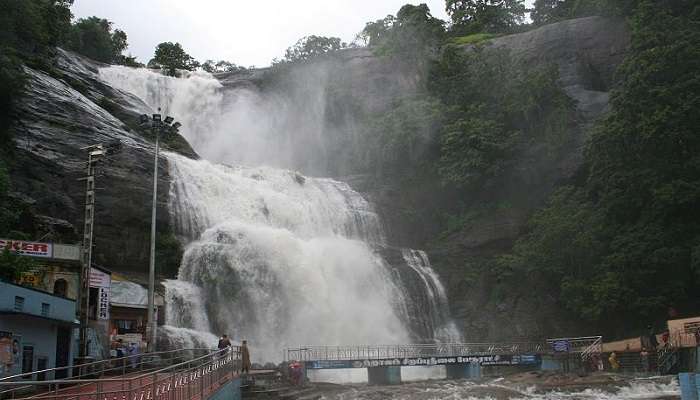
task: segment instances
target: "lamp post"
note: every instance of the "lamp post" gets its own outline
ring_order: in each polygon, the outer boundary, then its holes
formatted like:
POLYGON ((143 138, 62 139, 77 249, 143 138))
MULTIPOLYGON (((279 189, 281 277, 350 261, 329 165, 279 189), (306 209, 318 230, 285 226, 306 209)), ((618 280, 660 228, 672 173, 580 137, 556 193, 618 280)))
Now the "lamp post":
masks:
POLYGON ((159 107, 157 113, 152 115, 144 114, 140 116, 140 122, 142 126, 146 126, 150 125, 152 132, 155 136, 155 144, 154 167, 151 230, 150 256, 149 267, 148 307, 147 322, 147 334, 149 351, 155 351, 156 347, 156 340, 157 322, 155 319, 155 252, 156 230, 157 195, 158 173, 159 141, 160 134, 177 133, 178 128, 182 125, 178 122, 173 123, 173 118, 168 116, 162 121, 159 107))

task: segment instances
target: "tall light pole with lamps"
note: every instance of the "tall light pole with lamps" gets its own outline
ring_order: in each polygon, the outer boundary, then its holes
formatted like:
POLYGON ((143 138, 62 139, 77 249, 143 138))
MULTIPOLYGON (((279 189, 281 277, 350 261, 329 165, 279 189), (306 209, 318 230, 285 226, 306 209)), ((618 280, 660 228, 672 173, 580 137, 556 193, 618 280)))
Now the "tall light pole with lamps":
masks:
POLYGON ((167 134, 172 134, 177 133, 181 124, 178 122, 173 123, 173 118, 168 116, 162 121, 159 107, 157 113, 151 115, 145 114, 141 115, 140 120, 141 126, 145 127, 149 125, 155 137, 155 146, 152 207, 151 234, 149 272, 148 302, 147 329, 148 347, 149 351, 155 351, 156 345, 157 322, 155 318, 155 260, 156 226, 157 195, 158 173, 159 141, 160 133, 167 134))

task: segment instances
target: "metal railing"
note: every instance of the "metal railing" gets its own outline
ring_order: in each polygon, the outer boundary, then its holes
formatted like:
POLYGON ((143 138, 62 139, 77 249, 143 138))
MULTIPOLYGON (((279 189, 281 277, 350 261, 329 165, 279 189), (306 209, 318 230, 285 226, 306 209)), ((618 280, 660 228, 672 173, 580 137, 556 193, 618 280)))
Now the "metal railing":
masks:
POLYGON ((586 361, 595 355, 599 356, 602 352, 602 336, 595 336, 597 337, 583 338, 576 344, 580 344, 586 346, 581 352, 581 360, 586 361))
POLYGON ((542 353, 546 348, 545 343, 527 342, 519 343, 460 343, 438 344, 426 344, 363 346, 310 346, 291 349, 286 349, 287 360, 307 361, 326 360, 360 360, 427 357, 505 355, 530 354, 542 353))
POLYGON ((137 371, 142 372, 160 368, 164 365, 170 365, 201 355, 211 353, 211 349, 198 348, 200 349, 183 349, 137 354, 68 366, 51 368, 13 375, 0 379, 0 382, 17 381, 45 380, 49 379, 56 380, 72 378, 76 379, 123 375, 137 371), (57 378, 61 374, 65 378, 57 378))
POLYGON ((446 343, 424 344, 388 345, 321 346, 309 346, 286 349, 286 361, 357 360, 387 359, 396 358, 478 356, 542 354, 557 353, 553 345, 558 342, 565 342, 568 353, 580 354, 587 357, 593 354, 600 353, 602 349, 602 336, 591 336, 587 337, 565 338, 548 339, 540 342, 481 343, 446 343))
MULTIPOLYGON (((196 399, 203 400, 221 386, 234 377, 240 369, 240 347, 233 347, 224 351, 216 350, 192 349, 144 354, 140 356, 152 356, 151 361, 141 360, 137 369, 126 369, 114 375, 102 374, 102 378, 93 377, 82 379, 71 378, 63 379, 25 381, 9 380, 22 375, 10 377, 0 380, 0 399, 82 400, 179 400, 196 399), (181 353, 169 359, 170 365, 163 361, 162 355, 181 353)), ((98 363, 88 363, 74 367, 84 369, 89 365, 98 363)), ((124 357, 116 360, 130 359, 132 357, 124 357)), ((103 371, 115 370, 107 368, 103 371)))

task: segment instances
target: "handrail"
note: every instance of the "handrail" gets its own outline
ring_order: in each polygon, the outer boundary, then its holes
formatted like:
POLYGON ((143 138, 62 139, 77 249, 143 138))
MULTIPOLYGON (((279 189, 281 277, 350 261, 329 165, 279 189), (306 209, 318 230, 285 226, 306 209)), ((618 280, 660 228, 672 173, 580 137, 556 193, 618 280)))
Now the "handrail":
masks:
POLYGON ((131 376, 124 376, 120 378, 86 379, 67 379, 32 381, 8 381, 0 382, 0 389, 10 388, 6 390, 0 390, 0 399, 6 394, 13 399, 18 398, 16 394, 21 394, 20 398, 25 399, 63 400, 85 398, 93 399, 110 398, 107 394, 114 394, 114 399, 141 399, 176 400, 185 399, 184 394, 190 395, 199 392, 199 399, 205 399, 204 395, 209 393, 236 375, 241 353, 240 347, 234 346, 223 351, 206 349, 207 353, 175 364, 131 376))
POLYGON ((592 343, 585 349, 581 352, 581 360, 585 361, 590 357, 595 354, 600 354, 602 351, 602 336, 598 336, 594 342, 592 343))
MULTIPOLYGON (((79 371, 87 370, 91 372, 77 376, 92 375, 96 372, 89 367, 105 364, 122 363, 122 364, 133 358, 140 358, 142 363, 144 358, 152 357, 158 355, 170 354, 187 351, 211 351, 211 349, 199 348, 194 348, 192 349, 183 349, 152 352, 137 354, 116 358, 112 358, 96 361, 68 366, 56 367, 8 376, 0 379, 0 382, 4 382, 8 381, 21 379, 25 376, 31 376, 37 374, 47 374, 54 373, 59 371, 68 370, 68 371, 77 369, 79 371)), ((102 370, 101 372, 117 369, 119 368, 111 368, 108 370, 102 370)))
POLYGON ((427 343, 392 345, 351 345, 329 346, 306 346, 286 349, 286 357, 288 361, 295 360, 302 361, 333 360, 384 359, 389 358, 463 356, 495 355, 541 354, 555 351, 550 345, 557 341, 567 341, 570 353, 584 353, 593 351, 593 347, 600 347, 602 343, 602 336, 548 339, 540 342, 507 342, 499 343, 495 342, 475 343, 427 343))
MULTIPOLYGON (((149 375, 167 372, 169 370, 201 360, 213 356, 219 355, 222 350, 217 350, 205 349, 210 352, 199 357, 185 361, 156 370, 146 372, 126 378, 110 378, 88 379, 65 379, 43 380, 29 381, 25 380, 19 381, 8 381, 5 379, 0 380, 0 387, 21 384, 29 386, 36 384, 51 384, 56 383, 65 384, 78 383, 105 382, 116 381, 121 382, 139 379, 149 375)), ((203 349, 184 349, 180 351, 205 350, 203 349)), ((240 350, 232 352, 236 353, 240 353, 240 350)), ((143 354, 156 354, 154 353, 145 353, 143 354)))

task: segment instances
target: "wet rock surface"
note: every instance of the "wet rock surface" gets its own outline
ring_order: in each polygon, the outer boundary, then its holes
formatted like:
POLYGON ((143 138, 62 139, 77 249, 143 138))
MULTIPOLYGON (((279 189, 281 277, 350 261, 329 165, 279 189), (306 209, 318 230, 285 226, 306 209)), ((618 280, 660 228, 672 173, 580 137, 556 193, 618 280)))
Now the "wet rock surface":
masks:
MULTIPOLYGON (((28 82, 24 99, 19 103, 14 131, 15 159, 10 171, 14 191, 31 201, 40 221, 70 232, 55 237, 68 242, 79 242, 82 236, 85 193, 85 182, 79 179, 84 176, 87 157, 85 147, 119 140, 122 144, 121 152, 105 157, 98 167, 96 180, 95 251, 93 261, 113 270, 141 276, 147 274, 149 249, 153 161, 153 144, 133 129, 139 115, 133 105, 138 100, 114 90, 100 81, 96 74, 99 64, 59 49, 54 69, 51 74, 27 68, 28 82)), ((158 229, 167 229, 169 225, 167 202, 169 183, 168 170, 165 159, 161 156, 159 170, 158 229)))

